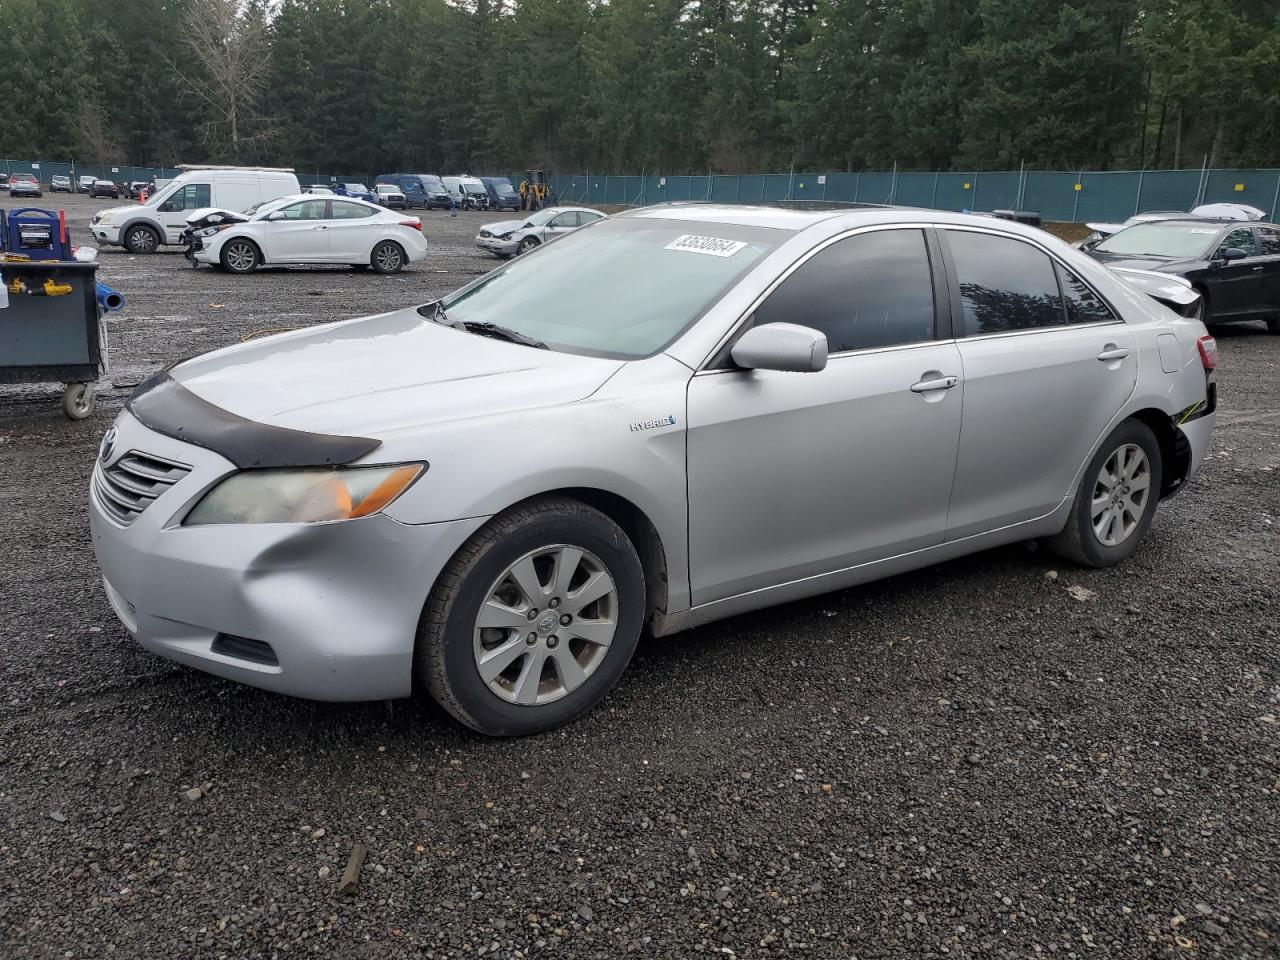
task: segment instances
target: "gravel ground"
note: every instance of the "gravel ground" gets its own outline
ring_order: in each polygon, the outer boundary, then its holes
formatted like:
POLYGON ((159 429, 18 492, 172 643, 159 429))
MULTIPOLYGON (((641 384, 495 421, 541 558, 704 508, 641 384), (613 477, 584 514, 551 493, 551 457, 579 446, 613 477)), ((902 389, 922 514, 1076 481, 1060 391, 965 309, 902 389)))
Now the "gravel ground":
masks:
MULTIPOLYGON (((483 215, 424 214, 432 258, 393 280, 336 269, 269 271, 243 278, 188 267, 176 252, 140 258, 106 250, 100 275, 128 295, 128 310, 110 321, 115 384, 86 423, 63 419, 55 387, 0 388, 0 590, 0 958, 35 957, 652 957, 805 955, 819 958, 1171 956, 1276 957, 1280 952, 1280 691, 1276 647, 1280 570, 1280 339, 1251 326, 1219 331, 1222 411, 1209 462, 1193 486, 1163 507, 1140 554, 1118 569, 1084 572, 1016 546, 643 644, 620 688, 590 717, 552 735, 497 743, 464 733, 428 702, 319 705, 241 687, 144 654, 116 622, 102 594, 90 549, 84 496, 96 445, 133 383, 161 364, 265 330, 323 322, 424 301, 493 266, 469 241, 483 215), (368 845, 358 892, 340 897, 339 883, 354 843, 368 845)), ((96 200, 62 199, 81 238, 96 200)))

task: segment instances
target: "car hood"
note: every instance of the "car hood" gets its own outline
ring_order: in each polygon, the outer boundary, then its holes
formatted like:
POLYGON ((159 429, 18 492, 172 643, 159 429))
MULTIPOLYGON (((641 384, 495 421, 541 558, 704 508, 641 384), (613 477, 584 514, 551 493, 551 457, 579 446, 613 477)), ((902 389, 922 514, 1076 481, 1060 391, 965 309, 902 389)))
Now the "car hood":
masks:
POLYGON ((521 228, 525 221, 521 220, 510 220, 486 224, 481 229, 485 230, 494 235, 499 235, 517 230, 521 228))
POLYGON ((233 346, 186 361, 170 370, 170 375, 196 396, 249 420, 310 432, 381 437, 429 424, 509 413, 582 400, 600 387, 624 362, 538 349, 456 330, 423 318, 414 307, 396 312, 316 327, 233 346))
POLYGON ((249 218, 243 214, 221 208, 199 208, 184 218, 191 229, 199 229, 210 225, 222 223, 246 222, 249 218))
POLYGON ((1156 257, 1139 257, 1111 254, 1094 248, 1086 252, 1095 259, 1113 268, 1171 273, 1180 273, 1192 268, 1197 261, 1191 260, 1179 260, 1156 257))

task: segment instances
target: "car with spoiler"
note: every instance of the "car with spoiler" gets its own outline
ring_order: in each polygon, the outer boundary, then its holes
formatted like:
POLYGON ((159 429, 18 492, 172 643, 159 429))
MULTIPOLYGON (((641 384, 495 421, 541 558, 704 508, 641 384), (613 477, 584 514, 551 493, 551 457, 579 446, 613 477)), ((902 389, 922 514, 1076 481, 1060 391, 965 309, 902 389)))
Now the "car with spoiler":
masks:
POLYGON ((391 312, 254 339, 176 364, 139 385, 104 438, 90 481, 89 522, 106 595, 120 620, 145 649, 201 670, 284 694, 327 700, 377 700, 427 692, 463 725, 494 736, 539 733, 588 713, 619 680, 640 641, 1020 541, 1040 541, 1070 561, 1095 568, 1119 564, 1138 551, 1162 501, 1187 487, 1205 458, 1216 417, 1216 346, 1201 322, 1173 311, 1152 294, 1194 302, 1196 294, 1175 279, 1116 273, 1039 229, 989 218, 911 209, 808 210, 670 203, 595 220, 434 300, 391 312))
POLYGON ((315 264, 342 264, 390 275, 426 258, 427 246, 420 219, 351 197, 296 194, 258 204, 241 213, 211 207, 192 212, 184 236, 187 258, 195 264, 208 264, 236 274, 249 273, 263 266, 315 264))

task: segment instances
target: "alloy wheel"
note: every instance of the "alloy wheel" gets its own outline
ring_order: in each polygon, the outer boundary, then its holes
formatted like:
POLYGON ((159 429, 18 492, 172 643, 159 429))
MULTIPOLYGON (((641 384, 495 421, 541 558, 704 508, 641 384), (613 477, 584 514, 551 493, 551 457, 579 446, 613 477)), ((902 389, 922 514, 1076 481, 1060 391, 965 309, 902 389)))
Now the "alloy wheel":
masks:
POLYGON ((604 661, 618 626, 619 598, 614 579, 601 561, 589 551, 567 544, 557 544, 532 551, 511 564, 489 589, 477 615, 474 630, 475 666, 489 690, 507 702, 529 707, 556 701, 578 689, 604 661))
POLYGON ((378 269, 383 272, 389 273, 396 272, 402 265, 402 256, 398 247, 393 244, 388 243, 379 246, 375 253, 375 259, 378 269))
POLYGON ((1095 480, 1090 515, 1095 535, 1100 543, 1108 547, 1115 547, 1126 541, 1135 531, 1150 502, 1151 494, 1151 466, 1144 450, 1136 444, 1124 444, 1112 452, 1104 463, 1095 480))
POLYGON ((242 242, 236 242, 227 247, 225 254, 227 265, 230 269, 236 272, 247 272, 254 267, 256 260, 256 253, 249 244, 242 242))

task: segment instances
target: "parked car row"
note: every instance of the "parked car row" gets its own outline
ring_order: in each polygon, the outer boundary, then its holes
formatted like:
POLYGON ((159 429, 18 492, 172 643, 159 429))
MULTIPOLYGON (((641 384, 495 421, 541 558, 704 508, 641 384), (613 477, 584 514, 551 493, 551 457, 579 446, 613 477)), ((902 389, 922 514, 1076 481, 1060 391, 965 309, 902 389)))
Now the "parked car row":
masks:
POLYGON ((405 196, 405 208, 448 209, 455 205, 463 209, 488 210, 520 210, 520 195, 507 177, 475 177, 464 175, 442 177, 432 174, 388 173, 375 177, 375 190, 381 185, 398 188, 405 196))

